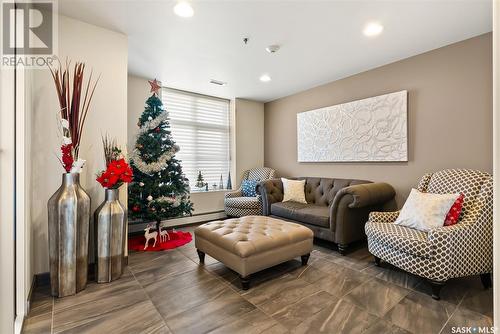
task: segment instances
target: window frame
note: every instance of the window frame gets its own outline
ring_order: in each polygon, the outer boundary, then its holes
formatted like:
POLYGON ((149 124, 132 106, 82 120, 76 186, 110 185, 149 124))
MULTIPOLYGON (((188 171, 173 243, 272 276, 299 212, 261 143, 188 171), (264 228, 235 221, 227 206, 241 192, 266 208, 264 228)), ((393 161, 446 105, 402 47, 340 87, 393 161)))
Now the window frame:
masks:
MULTIPOLYGON (((213 189, 212 186, 214 180, 208 181, 204 174, 205 182, 208 182, 209 186, 208 192, 227 191, 226 187, 227 178, 232 171, 233 162, 232 155, 232 138, 233 134, 231 109, 232 107, 232 103, 231 99, 174 88, 167 86, 162 86, 160 98, 161 99, 165 110, 168 114, 168 119, 171 133, 174 141, 180 148, 180 152, 182 152, 182 146, 178 141, 174 135, 175 129, 175 124, 179 124, 194 129, 211 129, 215 130, 220 129, 221 133, 225 132, 225 126, 213 124, 213 125, 187 120, 177 120, 173 119, 171 110, 165 97, 165 92, 170 91, 174 93, 181 94, 194 97, 194 98, 198 97, 227 103, 227 175, 223 175, 224 189, 213 189)), ((197 171, 200 170, 204 173, 203 169, 198 164, 199 159, 197 154, 195 154, 195 166, 193 167, 196 171, 193 179, 186 174, 184 164, 186 163, 178 152, 175 157, 180 160, 183 169, 183 173, 189 178, 190 188, 190 193, 200 193, 207 192, 205 189, 194 187, 197 176, 197 171)), ((219 184, 219 180, 215 180, 217 184, 219 184)))

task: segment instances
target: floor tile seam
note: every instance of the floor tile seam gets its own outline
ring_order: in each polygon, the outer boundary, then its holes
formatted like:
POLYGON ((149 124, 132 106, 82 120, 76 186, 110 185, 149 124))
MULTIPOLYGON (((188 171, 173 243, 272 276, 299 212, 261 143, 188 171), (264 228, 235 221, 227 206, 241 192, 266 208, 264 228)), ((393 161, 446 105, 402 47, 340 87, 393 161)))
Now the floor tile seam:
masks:
MULTIPOLYGON (((489 318, 493 318, 489 316, 480 312, 474 310, 462 304, 466 297, 469 296, 470 290, 468 290, 464 295, 460 301, 458 306, 462 306, 463 308, 467 310, 481 315, 484 316, 488 317, 489 318)), ((490 291, 493 289, 491 288, 490 288, 486 291, 490 291)))
MULTIPOLYGON (((402 301, 410 294, 413 292, 411 289, 404 288, 397 286, 398 287, 403 289, 407 291, 407 293, 397 300, 397 302, 380 316, 377 316, 382 319, 402 301)), ((389 321, 392 324, 398 326, 390 321, 389 321)), ((387 320, 386 318, 385 320, 387 320)))
POLYGON ((451 314, 445 322, 441 328, 439 332, 439 334, 443 332, 444 329, 456 312, 458 311, 459 305, 463 299, 465 297, 462 297, 461 301, 459 303, 455 308, 451 314))
MULTIPOLYGON (((147 263, 152 262, 159 258, 163 256, 165 254, 161 255, 157 257, 147 260, 143 262, 141 262, 135 265, 130 265, 130 264, 128 265, 129 269, 131 269, 135 266, 140 265, 138 264, 142 265, 147 263)), ((142 251, 138 251, 136 252, 140 252, 142 251)))
POLYGON ((51 322, 51 328, 50 330, 51 334, 54 333, 54 321, 55 305, 55 297, 52 297, 52 305, 51 322))
MULTIPOLYGON (((188 270, 184 272, 175 272, 168 274, 165 276, 156 281, 156 282, 164 280, 170 278, 174 276, 185 274, 191 271, 197 270, 195 269, 191 269, 193 270, 188 270)), ((145 290, 145 286, 137 279, 136 274, 139 274, 143 272, 141 271, 142 272, 135 273, 131 267, 129 265, 129 269, 134 279, 139 285, 141 288, 145 290)), ((181 254, 189 260, 193 261, 196 265, 196 262, 184 254, 181 254)))
MULTIPOLYGON (((248 302, 255 307, 255 305, 244 298, 238 292, 231 288, 231 286, 225 281, 213 273, 207 270, 204 264, 202 268, 206 273, 207 273, 215 278, 219 281, 223 283, 225 286, 230 288, 230 289, 248 302)), ((181 313, 186 312, 193 309, 194 308, 216 299, 218 298, 211 298, 198 305, 194 305, 191 307, 181 312, 181 313)), ((194 263, 199 266, 201 265, 194 260, 188 257, 184 254, 183 255, 185 256, 194 263)), ((166 324, 168 324, 168 322, 160 313, 160 315, 166 324)), ((175 333, 168 325, 167 326, 173 334, 174 333, 175 333)), ((149 299, 149 294, 148 297, 149 299)))
MULTIPOLYGON (((309 296, 302 298, 299 300, 295 302, 290 305, 288 305, 280 310, 275 312, 271 315, 269 315, 270 317, 289 331, 290 331, 284 322, 280 321, 280 320, 275 318, 275 315, 285 309, 294 305, 298 303, 304 299, 318 294, 322 292, 327 292, 323 290, 321 290, 309 296)), ((305 319, 303 321, 315 316, 317 314, 321 312, 331 305, 332 303, 333 305, 333 300, 332 302, 321 308, 315 312, 311 314, 305 319)), ((340 297, 339 300, 340 302, 340 297)))
POLYGON ((370 277, 369 279, 357 286, 349 290, 345 293, 339 297, 339 299, 343 299, 346 295, 350 293, 357 288, 375 279, 375 277, 370 277))
MULTIPOLYGON (((134 274, 141 274, 148 271, 164 267, 160 265, 159 266, 150 268, 148 268, 138 271, 133 268, 130 268, 131 272, 134 272, 134 274)), ((170 263, 170 265, 174 265, 177 264, 178 266, 178 263, 170 263)), ((184 255, 185 257, 189 259, 188 257, 184 255)))
MULTIPOLYGON (((30 309, 29 315, 28 313, 24 318, 25 320, 28 319, 35 319, 43 316, 47 316, 50 313, 52 313, 52 304, 49 309, 45 311, 35 315, 33 313, 33 309, 30 309)), ((50 304, 54 303, 53 302, 51 297, 50 304)))
MULTIPOLYGON (((330 263, 341 266, 343 268, 349 269, 356 272, 361 272, 366 269, 370 268, 372 265, 371 263, 369 266, 359 269, 353 268, 349 266, 355 264, 348 260, 347 260, 343 258, 339 258, 336 260, 340 262, 337 262, 327 258, 323 258, 330 263), (341 263, 343 262, 349 262, 347 263, 341 263)), ((353 261, 356 262, 357 264, 357 261, 353 261)))
MULTIPOLYGON (((233 314, 226 314, 225 316, 220 319, 223 326, 224 325, 229 324, 239 320, 241 319, 239 317, 245 315, 243 314, 239 315, 233 314), (228 323, 226 320, 232 317, 236 317, 236 319, 235 320, 228 323)), ((193 306, 193 307, 178 314, 178 315, 189 311, 196 307, 200 306, 213 301, 217 299, 218 297, 217 298, 208 300, 201 304, 193 306)), ((171 329, 169 326, 170 331, 175 334, 176 332, 171 329)), ((219 325, 212 330, 214 330, 220 327, 222 325, 219 325)), ((250 302, 248 303, 256 308, 256 306, 250 302)), ((208 332, 203 332, 205 333, 209 333, 210 331, 208 332)), ((253 311, 252 309, 250 312, 253 311)))
MULTIPOLYGON (((64 307, 58 306, 57 312, 60 313, 60 312, 68 309, 73 307, 95 302, 95 300, 93 299, 88 300, 76 301, 76 302, 69 305, 63 306, 64 307)), ((55 306, 56 304, 55 299, 57 298, 54 298, 54 304, 53 311, 56 312, 55 306)), ((106 298, 109 298, 116 294, 116 290, 111 296, 106 296, 106 298)), ((122 290, 121 292, 117 294, 122 294, 123 292, 122 290)), ((76 294, 72 296, 77 296, 77 294, 76 294)), ((99 284, 103 284, 101 283, 96 283, 99 284)))
POLYGON ((146 296, 147 298, 153 306, 153 307, 162 320, 163 324, 169 329, 169 331, 173 333, 173 332, 162 315, 159 311, 155 304, 152 300, 145 288, 143 286, 136 277, 133 271, 131 269, 131 273, 134 279, 140 287, 143 292, 146 296))
MULTIPOLYGON (((71 323, 74 323, 75 321, 68 323, 69 328, 63 330, 63 332, 69 330, 74 329, 83 325, 91 323, 101 318, 105 315, 113 314, 114 313, 128 308, 129 307, 136 305, 138 303, 134 303, 134 304, 125 305, 125 306, 121 305, 111 310, 107 310, 97 314, 84 318, 79 321, 81 323, 76 326, 77 327, 73 326, 71 328, 71 323)), ((62 331, 60 331, 54 331, 54 333, 58 333, 62 331)), ((149 300, 144 300, 139 302, 141 302, 148 301, 149 300)), ((54 317, 55 317, 55 312, 53 313, 54 317)))
MULTIPOLYGON (((459 309, 461 307, 462 303, 469 292, 468 290, 462 297, 458 304, 457 303, 456 307, 445 323, 441 329, 439 333, 441 334, 447 325, 454 315, 459 309)), ((487 315, 482 314, 482 313, 471 310, 465 307, 464 307, 467 311, 483 316, 485 316, 489 318, 487 315)))
MULTIPOLYGON (((60 314, 77 307, 85 307, 89 304, 93 304, 101 299, 91 299, 89 300, 81 301, 56 309, 55 307, 56 303, 54 303, 54 310, 53 308, 54 316, 56 313, 60 314)), ((114 298, 118 299, 123 297, 122 295, 126 293, 136 293, 143 290, 142 286, 140 284, 134 289, 129 288, 119 293, 104 297, 105 299, 109 299, 114 298)), ((128 306, 133 305, 133 304, 123 306, 123 305, 112 304, 117 307, 115 309, 105 312, 106 313, 121 309, 128 306)))
MULTIPOLYGON (((385 316, 394 308, 405 298, 412 292, 412 290, 400 287, 395 285, 398 289, 399 288, 403 289, 407 291, 407 293, 397 300, 397 302, 390 308, 381 315, 376 314, 371 312, 366 308, 363 306, 356 303, 352 302, 351 303, 357 306, 368 313, 377 317, 377 318, 384 319, 385 316)), ((341 299, 342 299, 349 302, 351 301, 344 299, 344 298, 348 295, 344 295, 341 299)), ((361 286, 367 283, 368 281, 360 285, 361 286)), ((385 282, 384 280, 384 283, 390 284, 392 283, 385 282)), ((392 325, 393 323, 389 321, 392 325)), ((376 279, 375 277, 372 279, 376 279)))

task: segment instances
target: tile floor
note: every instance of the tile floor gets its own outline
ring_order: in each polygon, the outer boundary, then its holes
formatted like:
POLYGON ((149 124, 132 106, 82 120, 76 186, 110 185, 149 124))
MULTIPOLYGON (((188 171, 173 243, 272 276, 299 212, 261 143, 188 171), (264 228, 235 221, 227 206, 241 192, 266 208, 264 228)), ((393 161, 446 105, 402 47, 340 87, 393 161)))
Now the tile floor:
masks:
POLYGON ((199 266, 194 241, 178 249, 162 252, 131 253, 129 259, 129 265, 121 279, 109 284, 90 283, 86 289, 77 295, 60 299, 50 297, 48 287, 40 287, 35 291, 31 311, 24 325, 24 333, 276 333, 451 333, 454 326, 492 326, 492 290, 483 290, 479 277, 452 280, 442 289, 442 301, 434 301, 430 296, 430 287, 419 278, 400 271, 386 264, 376 267, 364 244, 344 257, 328 248, 316 244, 308 266, 302 267, 299 259, 282 264, 255 275, 250 290, 240 290, 238 275, 207 255, 204 266, 199 266))

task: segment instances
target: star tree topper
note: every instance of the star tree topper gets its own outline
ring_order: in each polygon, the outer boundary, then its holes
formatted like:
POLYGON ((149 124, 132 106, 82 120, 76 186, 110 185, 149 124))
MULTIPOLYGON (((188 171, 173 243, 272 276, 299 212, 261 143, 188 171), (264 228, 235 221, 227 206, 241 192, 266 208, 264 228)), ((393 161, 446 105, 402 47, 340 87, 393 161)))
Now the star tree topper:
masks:
POLYGON ((161 88, 160 82, 156 79, 152 80, 150 80, 148 81, 151 86, 151 91, 149 92, 156 94, 157 96, 159 95, 159 91, 161 88))

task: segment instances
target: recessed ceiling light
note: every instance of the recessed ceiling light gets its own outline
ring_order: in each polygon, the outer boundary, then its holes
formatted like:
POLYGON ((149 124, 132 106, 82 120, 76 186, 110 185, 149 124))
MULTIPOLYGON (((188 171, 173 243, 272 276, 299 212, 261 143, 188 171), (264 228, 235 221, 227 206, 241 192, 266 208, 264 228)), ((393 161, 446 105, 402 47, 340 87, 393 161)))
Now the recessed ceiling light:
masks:
POLYGON ((269 53, 276 53, 280 48, 280 46, 278 45, 271 45, 267 47, 266 48, 265 50, 269 53))
POLYGON ((192 7, 188 2, 184 1, 179 1, 174 7, 174 13, 179 16, 184 18, 191 17, 194 15, 194 11, 192 7))
POLYGON ((267 74, 262 74, 264 75, 261 75, 259 79, 260 79, 261 82, 267 82, 271 81, 271 77, 267 74))
POLYGON ((380 23, 376 22, 371 22, 367 24, 363 30, 363 33, 365 36, 372 37, 379 35, 383 30, 384 29, 382 25, 380 23))

